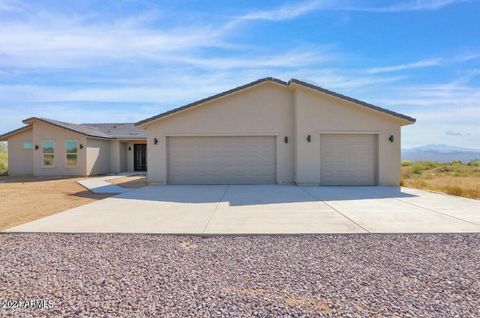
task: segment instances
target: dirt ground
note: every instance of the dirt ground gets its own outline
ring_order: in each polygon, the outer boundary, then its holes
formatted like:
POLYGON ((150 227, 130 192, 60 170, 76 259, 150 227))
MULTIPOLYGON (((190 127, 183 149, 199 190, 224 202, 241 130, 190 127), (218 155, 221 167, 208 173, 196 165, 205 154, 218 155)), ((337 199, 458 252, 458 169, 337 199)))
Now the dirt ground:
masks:
POLYGON ((109 197, 109 195, 97 195, 93 194, 81 186, 76 182, 77 178, 59 179, 31 178, 0 177, 0 230, 2 230, 76 207, 109 197))
POLYGON ((127 188, 139 188, 149 185, 145 176, 129 176, 131 177, 126 177, 117 179, 109 180, 110 183, 121 186, 127 188))

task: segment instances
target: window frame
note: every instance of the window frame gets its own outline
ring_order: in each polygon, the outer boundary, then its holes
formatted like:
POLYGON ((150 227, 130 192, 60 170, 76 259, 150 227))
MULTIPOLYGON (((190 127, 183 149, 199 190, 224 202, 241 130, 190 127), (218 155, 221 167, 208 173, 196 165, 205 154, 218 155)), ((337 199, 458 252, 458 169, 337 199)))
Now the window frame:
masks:
POLYGON ((66 168, 78 168, 79 164, 78 160, 79 158, 79 140, 75 139, 67 139, 69 140, 65 140, 64 145, 65 149, 64 150, 64 163, 66 168), (67 148, 67 143, 69 142, 75 142, 76 144, 76 151, 75 153, 71 153, 67 152, 68 146, 67 148), (72 155, 75 154, 76 156, 76 164, 74 165, 68 165, 68 155, 72 155))
POLYGON ((46 140, 42 140, 42 145, 41 143, 42 149, 42 168, 46 168, 50 169, 51 168, 55 168, 56 160, 55 158, 56 156, 55 148, 56 150, 56 144, 55 140, 47 139, 46 140), (44 151, 45 149, 44 144, 47 142, 51 142, 53 145, 53 153, 46 153, 44 151), (45 165, 45 156, 46 154, 49 155, 53 155, 53 164, 51 165, 45 165))
POLYGON ((34 148, 34 146, 33 141, 23 141, 22 146, 22 150, 28 151, 29 150, 33 150, 34 148), (25 144, 29 144, 32 146, 28 148, 27 147, 26 149, 25 144))

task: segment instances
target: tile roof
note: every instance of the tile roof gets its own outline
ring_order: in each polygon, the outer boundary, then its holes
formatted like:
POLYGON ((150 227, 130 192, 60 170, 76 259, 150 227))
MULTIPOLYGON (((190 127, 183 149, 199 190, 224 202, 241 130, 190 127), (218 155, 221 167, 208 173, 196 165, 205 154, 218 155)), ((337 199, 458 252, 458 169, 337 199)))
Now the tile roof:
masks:
POLYGON ((65 129, 90 137, 105 139, 146 139, 146 131, 139 129, 132 123, 121 123, 117 124, 113 123, 103 124, 74 124, 45 118, 33 117, 22 121, 26 124, 29 124, 36 120, 43 122, 65 129))
POLYGON ((111 138, 118 139, 129 139, 142 138, 140 139, 146 138, 147 134, 145 130, 137 128, 134 123, 89 123, 85 124, 82 124, 82 126, 93 128, 102 132, 107 135, 111 138))

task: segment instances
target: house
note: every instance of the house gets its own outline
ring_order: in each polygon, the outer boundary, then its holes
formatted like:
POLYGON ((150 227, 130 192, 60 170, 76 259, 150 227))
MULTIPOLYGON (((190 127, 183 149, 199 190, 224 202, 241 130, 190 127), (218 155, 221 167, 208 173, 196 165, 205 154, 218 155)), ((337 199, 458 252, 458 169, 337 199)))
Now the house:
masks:
POLYGON ((348 97, 296 79, 286 82, 273 78, 264 78, 138 122, 135 129, 132 124, 92 124, 76 125, 36 118, 24 121, 28 126, 1 136, 3 140, 8 139, 10 155, 12 159, 11 173, 32 173, 36 175, 69 174, 88 175, 136 169, 134 163, 143 158, 146 150, 148 161, 148 178, 151 183, 166 184, 298 184, 315 185, 398 185, 400 178, 400 161, 401 127, 416 122, 413 118, 348 97), (75 157, 78 171, 68 166, 75 157))
POLYGON ((146 171, 146 131, 137 128, 134 124, 72 124, 49 119, 35 117, 24 120, 25 126, 0 136, 0 141, 8 141, 9 165, 9 175, 17 176, 22 175, 47 176, 85 176, 132 171, 146 171))

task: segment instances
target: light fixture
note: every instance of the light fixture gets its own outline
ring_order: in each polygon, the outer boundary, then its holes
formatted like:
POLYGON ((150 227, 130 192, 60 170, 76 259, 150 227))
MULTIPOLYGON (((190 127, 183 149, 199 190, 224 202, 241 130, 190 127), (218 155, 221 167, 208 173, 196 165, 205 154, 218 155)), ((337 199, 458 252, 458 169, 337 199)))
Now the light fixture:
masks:
POLYGON ((284 142, 287 143, 288 143, 288 136, 285 136, 284 138, 284 142))
POLYGON ((35 145, 35 150, 38 150, 39 148, 39 146, 37 145, 35 145))
POLYGON ((129 146, 128 149, 128 151, 131 151, 131 146, 129 146))
POLYGON ((158 139, 156 138, 154 138, 154 144, 157 145, 158 143, 158 139))
POLYGON ((395 142, 394 141, 394 135, 390 135, 389 138, 388 138, 391 143, 395 142))
POLYGON ((83 144, 80 144, 79 147, 81 149, 85 148, 84 147, 83 144))
POLYGON ((308 142, 310 143, 311 141, 311 135, 307 135, 307 139, 306 137, 307 141, 308 142))

